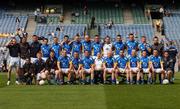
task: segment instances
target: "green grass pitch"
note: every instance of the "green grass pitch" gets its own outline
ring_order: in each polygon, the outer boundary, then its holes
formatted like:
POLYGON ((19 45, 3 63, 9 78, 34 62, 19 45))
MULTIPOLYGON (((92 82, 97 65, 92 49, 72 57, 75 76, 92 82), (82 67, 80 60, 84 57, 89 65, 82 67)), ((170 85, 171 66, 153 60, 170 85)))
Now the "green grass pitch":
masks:
POLYGON ((19 85, 21 86, 14 85, 6 86, 6 75, 1 73, 0 76, 0 109, 180 109, 180 74, 176 74, 176 79, 175 84, 171 85, 73 85, 55 86, 57 85, 51 86, 46 85, 44 86, 34 86, 36 85, 31 86, 19 85))

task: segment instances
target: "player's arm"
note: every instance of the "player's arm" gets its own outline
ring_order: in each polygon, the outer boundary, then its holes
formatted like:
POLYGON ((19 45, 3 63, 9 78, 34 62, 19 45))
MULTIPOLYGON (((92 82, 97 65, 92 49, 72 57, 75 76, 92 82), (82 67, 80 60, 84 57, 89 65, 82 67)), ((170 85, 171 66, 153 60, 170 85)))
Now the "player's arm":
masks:
POLYGON ((57 63, 58 70, 61 70, 60 62, 58 60, 57 63))
POLYGON ((164 70, 164 67, 163 62, 164 64, 163 60, 160 61, 161 67, 161 69, 164 70))

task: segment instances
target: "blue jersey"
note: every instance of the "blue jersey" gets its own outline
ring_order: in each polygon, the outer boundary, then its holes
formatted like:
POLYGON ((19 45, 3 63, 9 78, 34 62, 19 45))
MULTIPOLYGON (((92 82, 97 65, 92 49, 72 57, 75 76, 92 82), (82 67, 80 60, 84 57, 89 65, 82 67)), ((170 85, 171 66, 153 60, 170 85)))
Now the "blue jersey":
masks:
POLYGON ((140 43, 138 46, 140 52, 144 51, 144 49, 147 53, 148 56, 150 53, 148 50, 148 49, 151 48, 150 44, 146 43, 140 43))
POLYGON ((58 58, 58 62, 60 62, 60 68, 69 68, 70 66, 71 61, 70 57, 66 56, 65 57, 61 56, 58 58))
POLYGON ((82 64, 82 60, 79 58, 74 58, 73 56, 72 61, 72 63, 75 69, 77 70, 78 69, 80 64, 82 64))
POLYGON ((90 53, 92 49, 92 45, 91 41, 87 42, 88 41, 84 41, 82 42, 83 52, 85 51, 89 51, 89 53, 90 53))
POLYGON ((128 60, 127 58, 123 56, 124 57, 120 57, 120 56, 116 58, 116 63, 119 68, 123 68, 124 69, 126 67, 128 60))
POLYGON ((50 51, 51 49, 49 45, 48 44, 44 45, 45 44, 41 45, 41 50, 44 58, 45 57, 49 57, 50 55, 50 51))
POLYGON ((61 48, 59 44, 52 44, 51 50, 52 49, 54 51, 56 59, 58 59, 60 50, 61 50, 61 48))
POLYGON ((140 59, 136 56, 130 56, 129 59, 130 67, 132 68, 137 67, 139 60, 140 59))
POLYGON ((150 61, 151 61, 153 66, 155 69, 160 68, 161 68, 161 62, 162 60, 160 56, 152 56, 150 57, 150 61))
POLYGON ((89 57, 84 57, 82 60, 82 64, 85 69, 90 69, 91 67, 94 63, 94 62, 93 58, 89 57))
POLYGON ((66 50, 67 54, 71 54, 71 46, 67 43, 63 43, 62 45, 62 49, 65 50, 66 50))
POLYGON ((109 68, 113 68, 114 67, 115 59, 112 57, 106 57, 103 62, 104 64, 105 62, 106 67, 109 68))
POLYGON ((74 54, 74 52, 76 52, 81 53, 82 45, 82 43, 80 42, 75 41, 73 42, 72 42, 71 46, 72 50, 72 54, 74 54))
POLYGON ((99 42, 94 42, 92 46, 93 52, 93 56, 97 56, 97 54, 102 52, 102 49, 103 45, 99 42))
POLYGON ((150 61, 149 57, 145 56, 147 57, 141 57, 140 61, 141 65, 141 68, 148 68, 149 66, 149 61, 150 61))
POLYGON ((123 50, 124 52, 125 46, 126 45, 122 42, 115 42, 113 45, 115 49, 115 55, 119 55, 120 51, 123 50))
POLYGON ((126 43, 127 51, 128 55, 131 55, 131 53, 133 49, 137 49, 138 45, 138 42, 134 41, 129 41, 129 39, 126 43))

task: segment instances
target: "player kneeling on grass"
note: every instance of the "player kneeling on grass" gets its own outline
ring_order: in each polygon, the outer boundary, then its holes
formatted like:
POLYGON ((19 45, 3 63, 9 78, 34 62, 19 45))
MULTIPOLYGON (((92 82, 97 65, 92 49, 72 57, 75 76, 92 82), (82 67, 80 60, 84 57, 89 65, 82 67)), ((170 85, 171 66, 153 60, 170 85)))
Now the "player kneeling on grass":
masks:
POLYGON ((140 66, 139 62, 139 58, 137 57, 136 50, 133 49, 131 53, 131 56, 129 58, 129 63, 128 61, 129 65, 128 66, 130 70, 130 83, 133 84, 134 84, 134 82, 133 77, 136 76, 136 84, 139 84, 140 82, 140 71, 139 70, 140 66))
POLYGON ((42 54, 43 53, 39 52, 37 54, 37 60, 35 60, 34 64, 36 79, 36 84, 40 84, 38 83, 42 80, 45 80, 46 79, 45 68, 45 62, 42 58, 42 54))
POLYGON ((34 66, 31 62, 31 60, 27 58, 25 61, 25 63, 22 68, 24 73, 23 78, 23 82, 27 85, 31 85, 34 77, 34 66))
POLYGON ((84 54, 84 56, 82 60, 82 71, 81 69, 82 75, 82 84, 86 84, 87 82, 85 79, 85 77, 87 74, 90 75, 91 79, 91 84, 94 84, 94 62, 93 58, 89 55, 89 51, 85 51, 84 54))
POLYGON ((164 75, 163 62, 161 58, 158 54, 159 54, 158 51, 159 50, 153 50, 153 54, 150 58, 152 72, 153 84, 155 84, 156 80, 156 76, 157 74, 160 75, 161 78, 159 79, 161 84, 163 79, 164 79, 164 75))
POLYGON ((115 84, 114 73, 114 65, 115 61, 112 55, 112 51, 109 51, 107 54, 107 58, 106 56, 103 62, 104 71, 103 76, 104 84, 108 83, 107 82, 106 80, 107 76, 106 78, 107 74, 111 74, 111 83, 114 84, 115 84))
POLYGON ((168 51, 165 51, 164 54, 164 56, 162 60, 163 60, 163 65, 165 72, 165 78, 168 79, 170 83, 174 82, 172 80, 173 68, 174 70, 173 63, 173 59, 170 58, 169 55, 168 51))
POLYGON ((48 82, 49 84, 53 84, 56 83, 52 81, 55 80, 57 80, 57 76, 55 76, 55 77, 54 79, 54 75, 56 75, 59 73, 57 67, 57 60, 55 56, 55 52, 54 51, 50 51, 50 55, 48 59, 46 60, 45 73, 47 77, 48 82))
POLYGON ((79 57, 79 56, 78 52, 74 52, 72 59, 72 69, 71 67, 73 74, 74 72, 75 77, 74 78, 75 82, 77 80, 81 80, 81 71, 82 65, 82 61, 79 57))
POLYGON ((94 70, 95 74, 95 82, 102 82, 102 78, 104 70, 103 67, 103 61, 101 53, 97 53, 97 56, 94 61, 95 72, 94 70), (100 79, 99 81, 97 80, 100 79))
POLYGON ((146 77, 144 77, 146 73, 148 78, 147 82, 148 84, 152 83, 152 81, 150 69, 150 60, 148 56, 147 57, 147 53, 144 49, 144 51, 142 51, 142 57, 140 59, 140 70, 141 68, 140 72, 141 78, 141 83, 144 84, 144 78, 146 77))
POLYGON ((129 80, 129 76, 128 65, 127 67, 128 60, 124 55, 124 51, 120 51, 119 56, 117 56, 117 58, 115 60, 115 74, 116 84, 119 84, 118 76, 119 74, 127 76, 126 77, 126 82, 128 85, 130 81, 129 80))
POLYGON ((58 75, 60 79, 60 84, 64 84, 64 76, 65 74, 68 78, 67 79, 67 84, 71 84, 71 69, 70 69, 72 64, 71 61, 70 57, 67 56, 67 52, 64 50, 63 49, 62 54, 58 59, 57 66, 58 66, 59 74, 58 75))

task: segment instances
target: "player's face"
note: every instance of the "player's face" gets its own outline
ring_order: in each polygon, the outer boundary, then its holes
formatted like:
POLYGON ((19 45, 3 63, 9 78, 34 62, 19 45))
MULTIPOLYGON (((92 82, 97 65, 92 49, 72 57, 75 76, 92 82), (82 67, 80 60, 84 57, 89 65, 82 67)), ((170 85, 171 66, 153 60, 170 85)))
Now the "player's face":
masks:
POLYGON ((89 56, 89 52, 87 51, 86 50, 84 54, 86 57, 89 56))
POLYGON ((95 37, 94 40, 95 42, 99 42, 99 37, 95 37))
POLYGON ((85 41, 90 41, 90 37, 89 36, 85 36, 85 41))
POLYGON ((54 38, 54 42, 55 44, 58 43, 58 38, 54 38))
POLYGON ((145 58, 147 54, 144 50, 142 53, 143 58, 144 56, 145 58))
POLYGON ((66 51, 62 51, 62 56, 66 56, 67 55, 66 51))
POLYGON ((67 42, 69 40, 68 37, 64 37, 64 41, 67 42))
POLYGON ((42 54, 40 53, 38 53, 37 56, 38 59, 41 59, 42 58, 42 54))
POLYGON ((168 52, 165 52, 164 55, 165 59, 166 58, 169 56, 168 52))
POLYGON ((26 42, 26 38, 22 38, 22 43, 25 43, 26 42))
POLYGON ((47 40, 43 40, 43 44, 47 44, 49 42, 47 40))
POLYGON ((101 58, 101 54, 99 52, 97 55, 98 60, 99 59, 101 58))
POLYGON ((132 50, 132 56, 136 56, 136 51, 134 50, 132 50))
POLYGON ((154 38, 153 42, 155 43, 153 44, 157 44, 159 42, 158 38, 154 38))
POLYGON ((76 41, 80 41, 80 37, 78 36, 76 36, 75 39, 76 41))
POLYGON ((120 51, 120 56, 124 56, 124 52, 122 51, 120 51))
POLYGON ((107 56, 110 57, 112 56, 112 52, 108 52, 107 56))
POLYGON ((158 56, 158 51, 156 50, 154 50, 153 53, 154 56, 158 56))
POLYGON ((34 42, 38 41, 38 37, 37 36, 33 36, 33 40, 34 42))
POLYGON ((118 36, 116 39, 117 43, 118 42, 122 41, 121 37, 118 36))
POLYGON ((106 43, 110 43, 110 38, 106 38, 105 41, 106 43))
POLYGON ((141 42, 146 42, 146 38, 144 37, 142 37, 141 40, 141 42))
POLYGON ((79 55, 76 51, 74 54, 74 58, 78 58, 79 56, 79 55))
POLYGON ((12 39, 11 43, 14 44, 16 44, 16 40, 14 39, 12 39))
POLYGON ((50 52, 50 57, 54 58, 55 55, 54 52, 50 52))
POLYGON ((129 40, 132 41, 134 40, 134 35, 129 35, 129 40))

